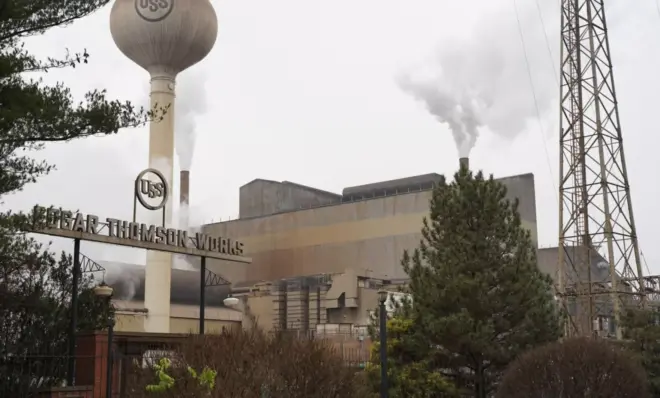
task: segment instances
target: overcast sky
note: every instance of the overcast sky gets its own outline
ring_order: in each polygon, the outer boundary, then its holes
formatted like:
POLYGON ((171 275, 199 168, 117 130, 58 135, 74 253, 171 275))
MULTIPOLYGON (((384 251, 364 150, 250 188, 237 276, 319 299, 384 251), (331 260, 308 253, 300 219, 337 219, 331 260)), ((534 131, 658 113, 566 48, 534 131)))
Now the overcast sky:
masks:
MULTIPOLYGON (((445 48, 463 49, 455 68, 462 69, 464 60, 472 60, 469 73, 500 78, 494 98, 505 120, 511 120, 512 130, 495 133, 483 128, 471 155, 471 165, 497 177, 534 172, 540 246, 557 244, 558 124, 559 0, 516 0, 534 88, 530 84, 513 0, 337 0, 329 2, 302 0, 213 0, 219 19, 219 37, 210 56, 179 76, 180 87, 202 75, 207 105, 196 119, 198 137, 191 172, 191 202, 195 219, 209 222, 238 216, 238 187, 256 178, 288 180, 339 193, 342 187, 433 172, 452 174, 457 167, 457 150, 448 129, 396 85, 395 75, 428 62, 445 48), (538 119, 533 105, 535 93, 542 114, 538 119)), ((653 271, 660 274, 660 254, 657 203, 660 184, 654 176, 659 168, 657 126, 660 56, 660 14, 655 0, 610 0, 607 14, 630 182, 641 248, 653 271)), ((131 218, 133 178, 147 163, 147 129, 131 129, 112 137, 85 139, 63 145, 52 145, 40 153, 59 169, 18 194, 3 198, 7 207, 26 210, 36 202, 78 209, 105 217, 131 218)), ((78 97, 92 88, 107 89, 112 97, 146 104, 148 74, 119 53, 109 33, 109 6, 85 20, 28 41, 29 49, 44 57, 87 48, 91 55, 90 64, 73 70, 53 71, 44 77, 47 83, 64 81, 78 97)), ((100 260, 126 259, 120 255, 84 242, 84 251, 100 260)), ((56 249, 68 248, 71 242, 56 242, 56 249)))

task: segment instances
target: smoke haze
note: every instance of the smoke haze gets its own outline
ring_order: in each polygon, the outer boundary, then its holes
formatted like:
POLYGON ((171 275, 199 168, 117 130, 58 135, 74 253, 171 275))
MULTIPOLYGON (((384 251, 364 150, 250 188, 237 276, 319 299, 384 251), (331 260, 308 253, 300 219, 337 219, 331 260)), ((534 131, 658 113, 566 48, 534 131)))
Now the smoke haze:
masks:
POLYGON ((190 170, 193 156, 196 138, 196 117, 205 113, 207 105, 206 96, 204 89, 205 74, 201 71, 193 70, 193 72, 187 71, 179 75, 176 87, 177 93, 175 109, 175 146, 179 161, 181 170, 190 170))
MULTIPOLYGON (((557 82, 551 78, 556 55, 551 58, 547 46, 526 47, 529 71, 522 46, 514 9, 505 7, 494 14, 490 14, 478 23, 470 36, 446 39, 440 43, 429 58, 420 64, 402 71, 396 77, 396 82, 403 91, 422 103, 435 118, 449 127, 455 141, 460 157, 467 157, 477 141, 481 129, 485 128, 500 137, 513 138, 524 130, 529 120, 537 117, 537 107, 541 116, 547 113, 558 92, 557 82), (530 74, 534 86, 535 102, 530 85, 530 74)), ((538 12, 533 2, 519 3, 518 10, 525 43, 544 43, 545 39, 538 12)), ((547 21, 555 21, 557 11, 554 5, 544 5, 542 10, 547 29, 555 27, 556 23, 549 26, 547 21)), ((547 31, 549 43, 558 42, 558 29, 547 31)))

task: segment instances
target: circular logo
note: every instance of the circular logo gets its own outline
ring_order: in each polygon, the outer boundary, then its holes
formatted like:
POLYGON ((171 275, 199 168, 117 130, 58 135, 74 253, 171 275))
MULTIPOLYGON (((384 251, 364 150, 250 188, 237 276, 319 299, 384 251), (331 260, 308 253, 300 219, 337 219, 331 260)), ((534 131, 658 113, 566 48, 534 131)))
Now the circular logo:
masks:
POLYGON ((149 22, 157 22, 165 19, 172 12, 175 0, 134 0, 136 12, 143 19, 149 22))
POLYGON ((139 173, 135 181, 135 196, 142 206, 149 210, 158 210, 164 207, 167 202, 169 193, 169 188, 164 176, 161 172, 153 168, 149 168, 139 173), (147 174, 152 174, 157 178, 153 179, 146 178, 147 174), (157 205, 152 204, 157 202, 157 205))

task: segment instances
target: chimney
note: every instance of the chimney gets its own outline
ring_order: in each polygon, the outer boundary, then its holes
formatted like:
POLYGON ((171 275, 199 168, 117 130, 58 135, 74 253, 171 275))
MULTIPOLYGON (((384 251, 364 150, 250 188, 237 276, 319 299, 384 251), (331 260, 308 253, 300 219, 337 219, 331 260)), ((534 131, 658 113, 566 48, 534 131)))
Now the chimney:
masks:
POLYGON ((185 170, 180 170, 180 204, 189 204, 189 171, 185 170))
POLYGON ((460 167, 462 168, 464 167, 469 170, 469 158, 467 157, 461 157, 459 160, 460 167))

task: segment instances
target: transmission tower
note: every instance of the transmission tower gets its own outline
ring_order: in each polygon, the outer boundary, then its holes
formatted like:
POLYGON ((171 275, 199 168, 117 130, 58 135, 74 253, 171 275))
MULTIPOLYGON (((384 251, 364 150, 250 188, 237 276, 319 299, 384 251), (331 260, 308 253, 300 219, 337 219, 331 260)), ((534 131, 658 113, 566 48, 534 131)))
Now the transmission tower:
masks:
POLYGON ((596 336, 611 333, 611 337, 621 338, 621 311, 630 306, 645 305, 645 289, 625 161, 606 22, 604 0, 562 0, 561 23, 560 144, 560 180, 558 282, 558 296, 568 314, 565 331, 570 335, 596 336))

